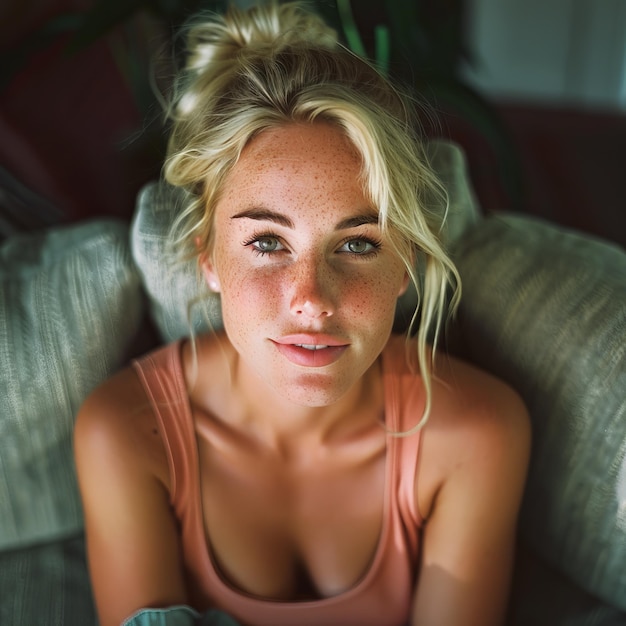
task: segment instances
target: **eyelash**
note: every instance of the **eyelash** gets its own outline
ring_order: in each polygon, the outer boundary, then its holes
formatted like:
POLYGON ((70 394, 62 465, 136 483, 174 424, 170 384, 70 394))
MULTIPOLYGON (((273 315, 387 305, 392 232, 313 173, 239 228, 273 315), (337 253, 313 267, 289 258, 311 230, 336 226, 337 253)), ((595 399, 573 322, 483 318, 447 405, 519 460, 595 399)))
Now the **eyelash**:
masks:
MULTIPOLYGON (((362 241, 372 246, 372 250, 361 254, 352 252, 348 252, 344 253, 356 258, 363 259, 371 258, 375 256, 379 253, 382 246, 382 241, 368 236, 358 236, 353 236, 347 237, 341 241, 339 248, 344 246, 351 241, 362 241)), ((254 254, 260 257, 273 254, 281 251, 268 251, 260 250, 253 245, 261 239, 274 239, 280 243, 280 237, 272 232, 260 232, 254 234, 247 240, 242 243, 243 247, 251 247, 254 254)))
POLYGON ((372 249, 364 253, 346 252, 352 257, 362 259, 372 258, 380 252, 382 245, 381 240, 366 236, 353 236, 347 237, 341 242, 340 248, 352 241, 357 241, 364 242, 372 246, 372 249))
POLYGON ((253 252, 258 256, 262 257, 269 254, 272 254, 277 251, 266 251, 260 250, 253 245, 255 243, 262 239, 274 239, 280 242, 280 237, 274 233, 268 232, 261 233, 254 233, 248 240, 244 241, 242 245, 245 247, 251 247, 253 252))

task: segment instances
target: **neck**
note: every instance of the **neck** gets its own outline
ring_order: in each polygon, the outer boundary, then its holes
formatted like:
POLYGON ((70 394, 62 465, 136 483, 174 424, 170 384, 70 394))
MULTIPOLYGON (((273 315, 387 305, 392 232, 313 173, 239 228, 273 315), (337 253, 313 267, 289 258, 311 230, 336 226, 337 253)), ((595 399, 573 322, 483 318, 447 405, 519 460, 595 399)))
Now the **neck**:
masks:
POLYGON ((233 382, 242 403, 241 414, 245 427, 271 447, 297 446, 308 442, 315 445, 328 445, 334 442, 349 441, 365 431, 370 431, 373 426, 380 428, 383 406, 383 394, 379 360, 375 362, 357 382, 335 402, 322 406, 303 406, 281 396, 238 358, 233 371, 233 382))

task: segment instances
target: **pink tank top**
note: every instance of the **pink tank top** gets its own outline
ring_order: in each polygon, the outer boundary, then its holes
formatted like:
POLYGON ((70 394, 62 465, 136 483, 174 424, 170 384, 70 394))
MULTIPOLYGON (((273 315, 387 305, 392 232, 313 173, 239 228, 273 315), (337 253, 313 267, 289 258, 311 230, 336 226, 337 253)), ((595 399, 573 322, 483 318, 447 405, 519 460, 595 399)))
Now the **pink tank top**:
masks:
MULTIPOLYGON (((221 577, 215 566, 205 537, 200 489, 198 453, 194 426, 181 363, 181 343, 177 342, 135 361, 134 365, 152 404, 168 457, 171 480, 170 501, 180 525, 183 555, 192 605, 201 612, 213 607, 229 613, 243 625, 281 626, 401 626, 408 623, 415 584, 422 519, 415 505, 415 479, 420 447, 420 433, 405 437, 387 436, 387 450, 383 525, 375 555, 368 570, 354 587, 336 596, 310 601, 278 602, 250 596, 232 586, 221 577)), ((391 431, 407 430, 417 423, 423 411, 424 393, 421 378, 410 372, 406 362, 404 338, 392 337, 382 355, 385 401, 385 422, 391 431)))

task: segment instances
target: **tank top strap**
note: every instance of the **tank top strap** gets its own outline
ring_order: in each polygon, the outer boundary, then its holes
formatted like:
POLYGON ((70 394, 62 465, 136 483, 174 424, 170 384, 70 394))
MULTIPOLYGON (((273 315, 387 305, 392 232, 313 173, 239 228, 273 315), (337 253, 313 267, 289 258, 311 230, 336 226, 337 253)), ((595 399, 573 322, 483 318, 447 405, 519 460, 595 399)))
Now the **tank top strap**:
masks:
POLYGON ((390 430, 389 443, 395 457, 397 503, 412 545, 419 546, 419 531, 424 521, 417 507, 417 491, 422 434, 422 430, 406 435, 400 434, 410 431, 420 420, 424 409, 425 395, 422 379, 418 374, 412 372, 407 362, 406 345, 403 337, 392 337, 383 354, 384 380, 386 397, 385 406, 387 426, 390 430))
MULTIPOLYGON (((421 448, 422 430, 400 438, 399 443, 398 465, 400 473, 399 494, 399 505, 404 517, 412 522, 411 526, 418 529, 422 527, 424 520, 417 506, 417 493, 419 486, 419 463, 421 448)), ((409 415, 403 415, 401 432, 410 431, 421 417, 421 407, 416 410, 408 411, 409 415)))
POLYGON ((196 480, 194 452, 197 450, 193 420, 186 388, 181 358, 182 340, 168 345, 132 362, 132 364, 140 379, 151 404, 167 455, 170 475, 170 500, 175 509, 179 509, 182 502, 186 500, 185 496, 196 480))

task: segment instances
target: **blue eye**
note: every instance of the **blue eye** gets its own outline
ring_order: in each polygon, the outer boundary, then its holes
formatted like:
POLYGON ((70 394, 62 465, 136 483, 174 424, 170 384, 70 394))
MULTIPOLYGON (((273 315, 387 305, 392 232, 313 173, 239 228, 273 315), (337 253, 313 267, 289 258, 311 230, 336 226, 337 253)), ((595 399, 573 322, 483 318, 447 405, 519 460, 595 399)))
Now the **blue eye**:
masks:
POLYGON ((368 252, 373 248, 372 244, 366 241, 362 240, 352 240, 346 244, 350 252, 360 254, 368 252))
POLYGON ((278 249, 280 244, 276 238, 270 237, 263 237, 256 240, 253 245, 258 251, 263 252, 272 252, 278 249))
POLYGON ((380 242, 374 241, 368 238, 355 238, 349 239, 342 244, 340 251, 348 253, 357 256, 368 256, 377 253, 381 246, 380 242))
POLYGON ((269 234, 265 235, 255 235, 248 241, 244 242, 244 246, 250 246, 256 254, 261 255, 269 254, 283 250, 284 247, 276 236, 269 234))

